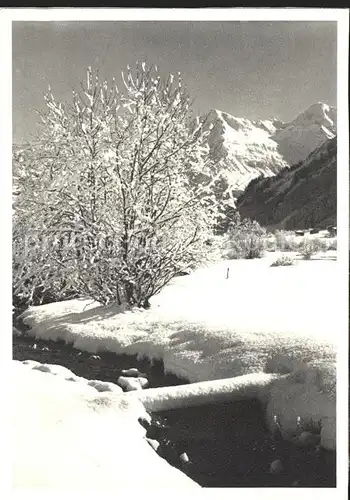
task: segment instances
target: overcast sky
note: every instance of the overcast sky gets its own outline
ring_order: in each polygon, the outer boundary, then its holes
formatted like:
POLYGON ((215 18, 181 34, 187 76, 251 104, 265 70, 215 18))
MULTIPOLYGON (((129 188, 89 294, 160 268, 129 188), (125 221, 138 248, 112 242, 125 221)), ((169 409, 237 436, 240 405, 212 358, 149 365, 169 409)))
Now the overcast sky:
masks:
POLYGON ((313 103, 320 101, 336 106, 336 22, 221 22, 13 22, 13 138, 15 142, 28 141, 35 132, 36 115, 33 109, 43 107, 43 95, 49 83, 57 99, 70 100, 72 87, 76 86, 85 76, 87 67, 99 68, 101 76, 110 79, 127 66, 144 60, 151 64, 157 64, 162 73, 181 72, 190 94, 195 100, 195 113, 204 113, 215 107, 236 116, 257 119, 279 118, 284 121, 290 120, 313 103))

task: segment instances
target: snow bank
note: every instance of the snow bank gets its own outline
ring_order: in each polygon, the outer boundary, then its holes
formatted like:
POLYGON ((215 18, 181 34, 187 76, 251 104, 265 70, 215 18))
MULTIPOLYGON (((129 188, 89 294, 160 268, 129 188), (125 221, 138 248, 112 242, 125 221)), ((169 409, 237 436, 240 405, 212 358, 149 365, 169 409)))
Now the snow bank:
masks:
POLYGON ((295 412, 306 421, 312 420, 316 426, 322 418, 329 428, 335 425, 335 374, 336 344, 344 332, 338 332, 335 327, 338 307, 336 294, 338 263, 332 260, 299 261, 292 267, 269 267, 278 256, 277 251, 261 259, 250 261, 226 261, 198 270, 189 276, 176 278, 157 296, 153 298, 151 310, 122 311, 118 308, 100 306, 96 303, 75 300, 31 308, 23 314, 23 321, 33 329, 28 333, 39 338, 56 340, 60 338, 73 344, 77 348, 93 352, 104 350, 147 357, 151 359, 163 359, 165 370, 194 382, 207 381, 258 373, 297 374, 294 378, 281 378, 282 388, 271 392, 268 408, 268 422, 272 414, 277 414, 290 433, 295 429, 295 412), (227 268, 230 268, 229 279, 225 279, 227 268))
POLYGON ((334 364, 325 362, 306 364, 285 377, 275 380, 269 389, 267 401, 267 422, 272 428, 275 416, 286 439, 292 437, 298 431, 297 418, 299 422, 299 429, 319 431, 321 435, 321 445, 326 449, 334 450, 336 446, 336 372, 334 364))
POLYGON ((143 488, 191 488, 199 486, 158 456, 149 445, 145 438, 145 430, 137 421, 140 417, 149 418, 142 404, 135 398, 127 398, 113 391, 101 394, 82 377, 73 384, 65 380, 65 370, 52 377, 49 372, 38 369, 39 364, 31 363, 26 364, 13 361, 13 388, 12 420, 14 441, 13 452, 14 459, 13 476, 13 488, 27 489, 31 488, 55 490, 116 491, 127 488, 128 492, 142 484, 143 488))

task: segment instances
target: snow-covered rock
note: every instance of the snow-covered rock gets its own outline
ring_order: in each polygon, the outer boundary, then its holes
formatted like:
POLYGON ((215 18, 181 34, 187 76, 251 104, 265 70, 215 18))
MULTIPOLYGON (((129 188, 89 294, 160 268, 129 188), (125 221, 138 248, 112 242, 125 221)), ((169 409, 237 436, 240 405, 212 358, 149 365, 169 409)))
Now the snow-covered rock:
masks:
POLYGON ((97 361, 101 360, 101 357, 97 355, 91 355, 89 358, 89 360, 93 361, 97 361))
POLYGON ((146 440, 151 447, 156 451, 157 451, 160 445, 160 444, 157 440, 149 438, 146 438, 146 440))
POLYGON ((127 392, 130 391, 140 390, 145 388, 148 386, 148 382, 147 378, 141 377, 130 377, 120 376, 117 381, 118 385, 127 392))
POLYGON ((179 458, 181 463, 184 464, 184 465, 189 463, 190 461, 190 460, 186 452, 185 452, 181 454, 179 458))
POLYGON ((146 374, 141 372, 136 368, 130 368, 128 369, 123 369, 121 372, 123 376, 130 377, 138 377, 147 378, 147 376, 146 374))

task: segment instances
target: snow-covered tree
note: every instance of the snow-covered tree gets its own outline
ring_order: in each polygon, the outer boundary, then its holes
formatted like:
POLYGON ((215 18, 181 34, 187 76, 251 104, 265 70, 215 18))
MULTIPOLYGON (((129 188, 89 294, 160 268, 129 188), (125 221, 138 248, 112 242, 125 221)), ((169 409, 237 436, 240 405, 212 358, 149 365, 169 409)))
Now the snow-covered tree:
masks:
POLYGON ((14 206, 14 281, 17 292, 30 297, 34 286, 56 290, 57 296, 72 288, 104 304, 115 303, 149 307, 149 299, 183 269, 194 265, 207 256, 210 246, 202 244, 210 237, 216 216, 217 204, 211 193, 210 169, 211 165, 202 124, 196 124, 192 117, 190 101, 179 74, 162 80, 156 67, 151 68, 142 63, 122 74, 122 90, 118 89, 115 78, 110 86, 89 68, 86 82, 73 92, 71 104, 56 101, 50 89, 45 97, 46 110, 39 113, 41 128, 38 140, 19 155, 14 155, 14 177, 17 190, 14 206))

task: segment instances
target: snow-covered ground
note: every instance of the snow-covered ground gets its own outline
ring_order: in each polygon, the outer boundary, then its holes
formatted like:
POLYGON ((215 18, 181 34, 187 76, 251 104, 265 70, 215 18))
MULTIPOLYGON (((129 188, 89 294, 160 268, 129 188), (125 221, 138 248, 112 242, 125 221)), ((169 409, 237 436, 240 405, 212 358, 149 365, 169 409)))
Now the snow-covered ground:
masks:
POLYGON ((74 376, 69 370, 58 366, 42 371, 38 363, 23 363, 13 360, 12 385, 13 400, 12 406, 13 438, 13 486, 17 489, 25 489, 88 492, 115 492, 125 489, 132 494, 133 490, 165 488, 198 488, 197 484, 157 455, 145 439, 145 430, 138 422, 139 417, 148 418, 143 406, 136 398, 128 398, 117 390, 104 391, 100 392, 83 378, 74 376))
POLYGON ((196 271, 192 275, 176 278, 157 296, 153 298, 151 310, 122 311, 115 307, 101 307, 96 303, 83 300, 75 300, 31 308, 23 316, 25 322, 32 327, 31 334, 40 338, 56 340, 60 338, 73 343, 77 348, 93 352, 104 350, 163 359, 165 370, 194 382, 214 380, 251 374, 274 373, 285 375, 275 382, 264 393, 267 405, 267 419, 270 424, 275 416, 287 432, 294 432, 298 417, 307 424, 322 425, 323 444, 330 449, 335 447, 335 359, 337 342, 345 332, 336 332, 336 321, 338 306, 335 292, 338 273, 337 260, 331 260, 337 253, 329 252, 313 257, 311 261, 298 260, 297 254, 287 253, 297 258, 296 265, 288 267, 269 267, 281 252, 268 253, 264 259, 224 261, 196 271), (229 268, 229 279, 225 278, 229 268))
MULTIPOLYGON (((203 358, 209 355, 216 356, 219 350, 235 347, 241 342, 266 345, 276 341, 291 344, 300 342, 300 337, 335 342, 337 338, 334 319, 337 313, 337 298, 334 292, 337 278, 337 262, 329 259, 337 253, 328 252, 308 261, 298 260, 297 253, 289 252, 285 254, 297 259, 295 265, 286 267, 270 267, 282 252, 270 252, 263 259, 222 261, 207 268, 200 269, 189 276, 175 278, 161 293, 153 298, 151 310, 120 311, 118 307, 100 307, 96 302, 85 300, 73 300, 31 308, 22 315, 25 323, 32 327, 32 334, 38 337, 55 340, 60 338, 73 343, 79 348, 93 352, 104 349, 119 352, 143 353, 141 344, 160 347, 152 355, 163 355, 164 349, 176 350, 176 345, 185 343, 188 347, 194 341, 203 358), (229 279, 225 278, 229 268, 229 279)), ((224 373, 216 373, 217 367, 212 366, 211 373, 206 372, 207 378, 220 378, 224 373)), ((242 374, 240 367, 228 367, 228 376, 242 374)))

